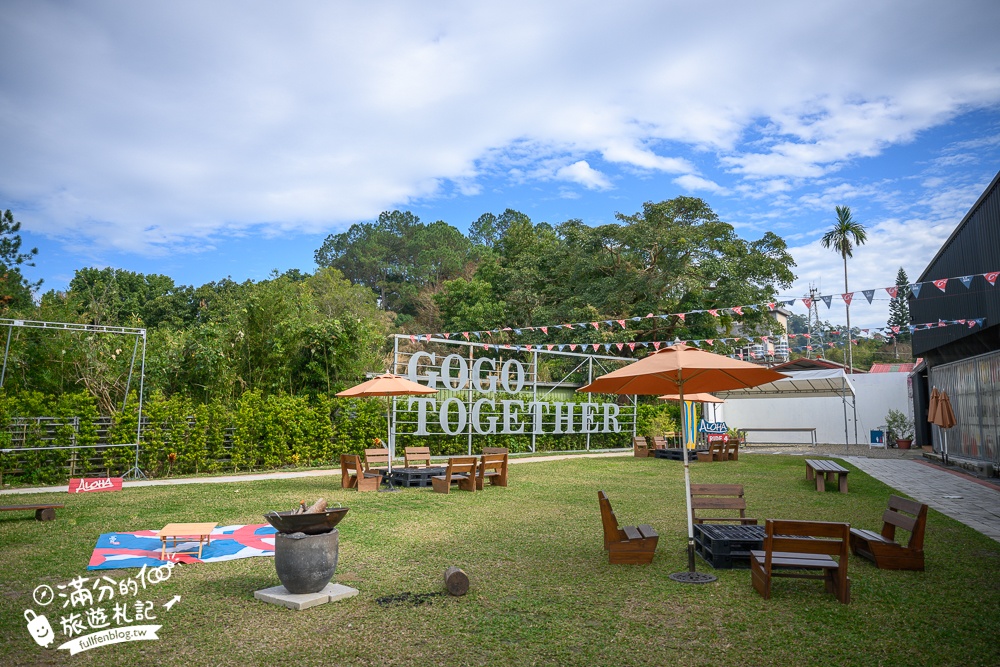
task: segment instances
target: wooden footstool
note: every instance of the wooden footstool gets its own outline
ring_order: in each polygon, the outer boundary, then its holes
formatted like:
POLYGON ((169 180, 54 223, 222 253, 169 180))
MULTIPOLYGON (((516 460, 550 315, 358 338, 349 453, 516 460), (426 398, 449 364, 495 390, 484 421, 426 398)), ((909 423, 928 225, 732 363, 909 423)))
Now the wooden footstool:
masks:
POLYGON ((210 523, 170 523, 158 532, 161 540, 161 560, 166 560, 167 540, 173 538, 173 546, 176 546, 178 538, 198 539, 198 551, 176 552, 174 554, 196 554, 199 559, 202 555, 203 546, 209 544, 211 532, 218 526, 217 522, 210 523))

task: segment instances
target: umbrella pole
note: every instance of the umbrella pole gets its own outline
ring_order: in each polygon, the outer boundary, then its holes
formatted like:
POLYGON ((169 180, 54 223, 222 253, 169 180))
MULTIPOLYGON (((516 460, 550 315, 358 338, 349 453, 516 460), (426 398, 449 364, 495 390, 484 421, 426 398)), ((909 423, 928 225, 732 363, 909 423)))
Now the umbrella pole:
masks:
POLYGON ((709 583, 717 579, 714 575, 696 572, 695 565, 695 546, 691 500, 689 457, 686 439, 687 432, 685 425, 686 407, 684 402, 683 381, 678 384, 681 412, 681 441, 683 452, 683 460, 685 479, 685 491, 688 534, 688 571, 669 575, 672 580, 682 583, 709 583))

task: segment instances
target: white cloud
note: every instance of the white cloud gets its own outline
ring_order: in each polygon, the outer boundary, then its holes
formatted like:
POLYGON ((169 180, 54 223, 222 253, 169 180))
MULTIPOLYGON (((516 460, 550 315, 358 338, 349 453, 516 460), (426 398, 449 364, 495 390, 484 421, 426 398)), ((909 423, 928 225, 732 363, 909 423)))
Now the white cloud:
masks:
MULTIPOLYGON (((444 195, 472 196, 499 175, 512 182, 567 180, 593 190, 612 187, 612 167, 677 175, 676 185, 712 193, 787 194, 806 179, 830 178, 855 161, 904 143, 968 109, 987 108, 1000 102, 1000 50, 992 32, 1000 16, 997 3, 932 2, 807 4, 724 2, 708 6, 688 2, 608 3, 299 3, 295 10, 265 2, 73 3, 9 1, 0 17, 0 143, 0 197, 30 211, 34 231, 69 242, 139 253, 175 252, 227 233, 329 232, 388 208, 444 195), (702 164, 730 170, 731 187, 702 164)), ((790 206, 823 208, 844 192, 787 200, 790 206)))

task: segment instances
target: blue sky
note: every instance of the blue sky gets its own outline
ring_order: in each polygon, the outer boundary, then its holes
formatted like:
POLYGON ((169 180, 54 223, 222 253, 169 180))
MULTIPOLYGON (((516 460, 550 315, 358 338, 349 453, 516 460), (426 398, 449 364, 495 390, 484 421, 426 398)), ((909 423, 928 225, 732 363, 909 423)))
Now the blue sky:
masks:
MULTIPOLYGON (((395 208, 411 210, 426 222, 442 219, 463 230, 481 214, 513 208, 552 224, 576 217, 595 225, 677 195, 700 196, 748 239, 772 230, 789 242, 799 279, 785 296, 802 296, 813 283, 824 293, 842 293, 842 261, 817 241, 835 219, 835 205, 849 205, 870 236, 850 262, 851 291, 892 285, 900 265, 914 280, 1000 168, 1000 3, 987 0, 852 2, 432 2, 59 2, 7 0, 0 11, 0 204, 23 223, 25 243, 39 247, 38 266, 25 272, 49 289, 63 289, 77 267, 106 266, 168 275, 181 284, 266 278, 274 269, 314 270, 313 253, 326 236, 395 208)), ((866 327, 885 324, 887 303, 852 307, 852 323, 866 327)), ((836 305, 823 318, 840 321, 836 305)))

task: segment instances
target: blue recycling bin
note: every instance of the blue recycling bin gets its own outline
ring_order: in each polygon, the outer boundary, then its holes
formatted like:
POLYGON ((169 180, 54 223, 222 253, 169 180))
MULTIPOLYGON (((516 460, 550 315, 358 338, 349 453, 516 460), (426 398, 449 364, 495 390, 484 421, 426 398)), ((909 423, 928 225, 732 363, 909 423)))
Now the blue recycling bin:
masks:
POLYGON ((885 444, 885 435, 883 430, 877 429, 873 429, 870 432, 871 441, 870 439, 871 444, 885 444))

